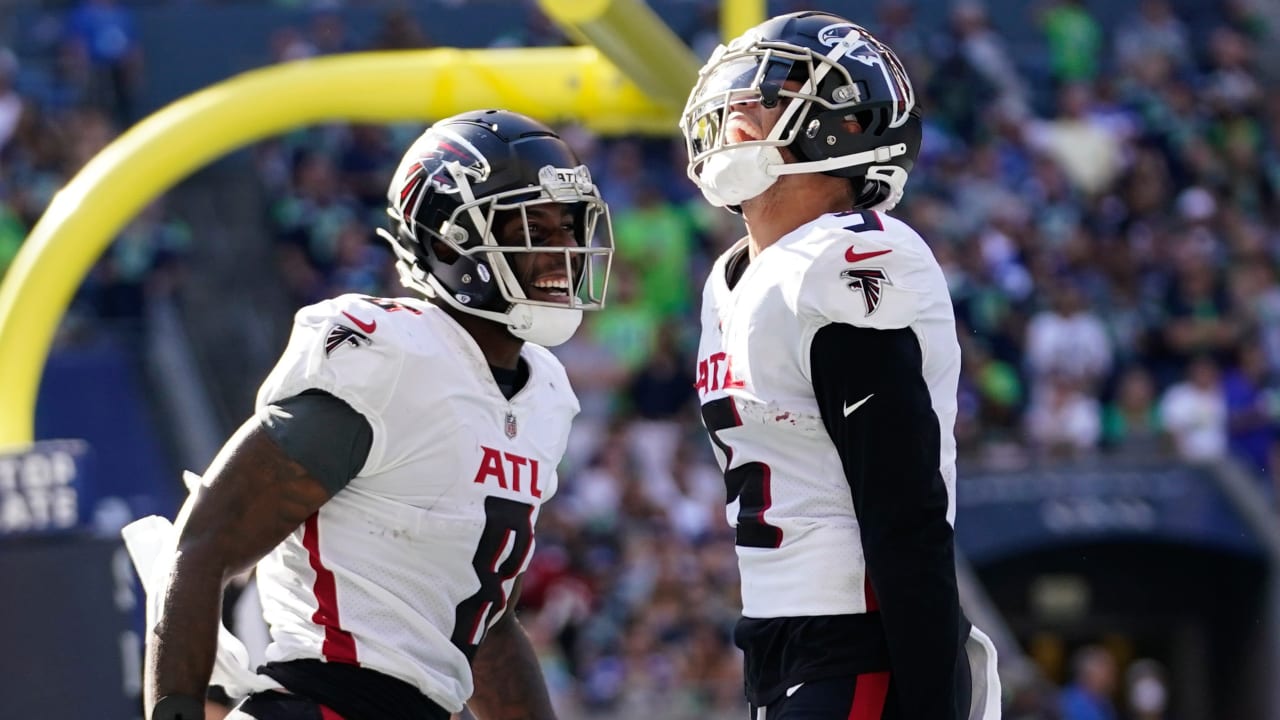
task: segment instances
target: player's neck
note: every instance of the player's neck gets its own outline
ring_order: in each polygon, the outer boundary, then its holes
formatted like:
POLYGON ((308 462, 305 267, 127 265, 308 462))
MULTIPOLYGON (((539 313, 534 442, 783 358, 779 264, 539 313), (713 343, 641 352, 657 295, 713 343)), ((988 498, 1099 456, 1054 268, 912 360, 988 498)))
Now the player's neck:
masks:
POLYGON ((819 175, 793 175, 781 177, 775 185, 759 197, 743 203, 742 212, 749 237, 750 257, 753 258, 787 234, 825 214, 849 209, 849 200, 842 179, 819 175))
POLYGON ((443 308, 475 341, 489 365, 514 371, 518 366, 520 352, 524 341, 512 335, 506 327, 499 323, 456 310, 441 303, 443 308))

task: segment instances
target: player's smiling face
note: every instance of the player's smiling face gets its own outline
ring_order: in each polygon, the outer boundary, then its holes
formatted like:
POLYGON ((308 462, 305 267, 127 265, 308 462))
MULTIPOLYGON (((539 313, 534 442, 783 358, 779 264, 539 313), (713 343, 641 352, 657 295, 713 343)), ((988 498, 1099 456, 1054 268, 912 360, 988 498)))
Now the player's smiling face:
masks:
MULTIPOLYGON (((520 212, 511 212, 499 218, 497 240, 502 246, 517 247, 550 248, 577 246, 577 221, 570 205, 558 203, 526 206, 527 227, 522 227, 523 219, 520 212)), ((533 252, 529 253, 510 253, 506 256, 513 272, 529 300, 569 304, 576 273, 581 264, 580 258, 574 257, 572 261, 566 261, 567 254, 554 252, 533 252)))

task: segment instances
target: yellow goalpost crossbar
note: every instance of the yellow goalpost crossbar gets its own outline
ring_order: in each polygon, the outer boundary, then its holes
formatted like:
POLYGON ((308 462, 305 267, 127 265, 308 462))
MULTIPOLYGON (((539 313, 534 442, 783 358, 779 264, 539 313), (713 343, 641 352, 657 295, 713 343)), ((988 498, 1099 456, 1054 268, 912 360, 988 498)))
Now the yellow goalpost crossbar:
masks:
POLYGON ((248 72, 178 100, 129 129, 96 156, 57 194, 20 249, 0 287, 0 447, 30 443, 39 380, 58 323, 83 277, 120 230, 149 202, 195 170, 244 144, 297 127, 329 121, 382 122, 423 121, 481 107, 498 106, 552 122, 574 120, 599 133, 672 133, 677 115, 670 107, 655 104, 592 47, 478 50, 440 49, 349 54, 288 63, 248 72))

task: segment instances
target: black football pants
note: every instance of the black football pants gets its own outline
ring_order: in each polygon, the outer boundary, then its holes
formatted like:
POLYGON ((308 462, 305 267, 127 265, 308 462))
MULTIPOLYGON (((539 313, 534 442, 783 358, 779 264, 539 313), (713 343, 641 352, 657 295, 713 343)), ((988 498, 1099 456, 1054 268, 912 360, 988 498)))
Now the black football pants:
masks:
MULTIPOLYGON (((749 720, 905 720, 895 700, 890 672, 873 672, 850 676, 844 676, 803 683, 792 688, 765 708, 749 705, 749 720)), ((957 678, 958 692, 957 703, 961 709, 957 711, 957 718, 967 718, 971 690, 968 663, 960 662, 957 667, 962 677, 957 678)))
POLYGON ((344 720, 342 716, 326 707, 300 696, 273 691, 268 691, 252 695, 239 704, 226 720, 344 720))

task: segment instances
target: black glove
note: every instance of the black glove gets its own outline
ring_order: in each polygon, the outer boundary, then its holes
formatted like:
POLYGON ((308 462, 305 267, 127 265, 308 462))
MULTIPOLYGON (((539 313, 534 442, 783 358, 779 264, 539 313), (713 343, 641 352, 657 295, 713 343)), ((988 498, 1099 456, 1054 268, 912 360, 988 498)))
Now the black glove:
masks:
POLYGON ((204 699, 195 697, 183 695, 170 695, 162 698, 157 702, 150 716, 150 720, 205 720, 204 699))

